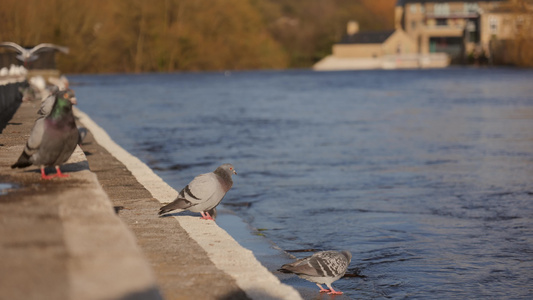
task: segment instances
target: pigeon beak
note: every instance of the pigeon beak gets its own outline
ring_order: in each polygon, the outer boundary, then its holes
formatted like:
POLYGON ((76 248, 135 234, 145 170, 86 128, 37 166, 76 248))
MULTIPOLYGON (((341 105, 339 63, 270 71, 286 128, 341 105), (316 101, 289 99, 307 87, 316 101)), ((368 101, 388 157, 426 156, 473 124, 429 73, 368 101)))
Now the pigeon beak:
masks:
POLYGON ((72 104, 73 105, 77 105, 77 99, 75 97, 71 97, 69 100, 72 104))
POLYGON ((237 174, 236 170, 233 170, 233 174, 237 175, 237 174))

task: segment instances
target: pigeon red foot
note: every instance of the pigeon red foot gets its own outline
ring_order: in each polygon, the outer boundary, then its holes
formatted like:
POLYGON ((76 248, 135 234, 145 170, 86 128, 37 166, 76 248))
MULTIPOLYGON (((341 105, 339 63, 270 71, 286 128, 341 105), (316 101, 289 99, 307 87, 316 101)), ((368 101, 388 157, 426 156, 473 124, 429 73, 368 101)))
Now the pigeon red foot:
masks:
POLYGON ((41 179, 48 180, 56 177, 65 178, 70 177, 70 175, 68 174, 63 174, 61 171, 59 166, 56 166, 56 174, 48 175, 46 175, 45 168, 43 167, 41 167, 41 179))
POLYGON ((332 290, 326 289, 325 289, 322 287, 323 286, 317 283, 317 286, 319 286, 320 290, 319 292, 322 293, 326 292, 330 292, 332 290))
POLYGON ((213 220, 214 222, 214 220, 208 212, 201 212, 202 216, 201 219, 209 220, 213 220))
POLYGON ((341 291, 336 291, 332 289, 331 290, 331 291, 327 293, 330 295, 341 295, 344 293, 341 291))

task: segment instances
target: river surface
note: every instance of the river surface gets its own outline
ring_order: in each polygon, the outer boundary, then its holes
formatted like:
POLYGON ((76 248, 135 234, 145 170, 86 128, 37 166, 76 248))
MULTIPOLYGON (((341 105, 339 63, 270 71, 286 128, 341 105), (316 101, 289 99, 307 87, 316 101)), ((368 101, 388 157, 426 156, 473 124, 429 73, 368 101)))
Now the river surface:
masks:
MULTIPOLYGON (((175 189, 180 189, 196 175, 214 170, 221 163, 232 162, 236 168, 235 185, 222 202, 281 249, 348 249, 353 255, 350 270, 363 276, 338 280, 334 285, 350 298, 479 299, 533 299, 533 71, 501 68, 451 68, 439 70, 354 71, 350 72, 266 71, 122 75, 70 75, 69 79, 78 99, 79 107, 108 132, 117 143, 142 160, 175 189)), ((314 284, 301 280, 292 280, 313 288, 314 284)), ((310 253, 294 253, 298 258, 310 253)))

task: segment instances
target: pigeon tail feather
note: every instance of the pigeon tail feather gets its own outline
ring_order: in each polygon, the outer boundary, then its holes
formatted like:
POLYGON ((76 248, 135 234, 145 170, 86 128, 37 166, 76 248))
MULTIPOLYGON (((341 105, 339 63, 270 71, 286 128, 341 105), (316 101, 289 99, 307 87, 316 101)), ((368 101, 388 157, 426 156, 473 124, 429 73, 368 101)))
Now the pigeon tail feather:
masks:
POLYGON ((25 152, 27 151, 23 151, 19 158, 17 162, 11 166, 12 169, 17 168, 24 168, 32 165, 32 163, 30 160, 30 156, 25 152))
POLYGON ((190 207, 191 206, 191 202, 187 201, 187 200, 179 198, 174 201, 160 208, 158 215, 160 215, 164 214, 173 210, 180 209, 185 209, 190 207))
POLYGON ((285 266, 282 266, 282 268, 278 269, 278 271, 284 273, 290 274, 294 273, 292 271, 285 268, 285 266))

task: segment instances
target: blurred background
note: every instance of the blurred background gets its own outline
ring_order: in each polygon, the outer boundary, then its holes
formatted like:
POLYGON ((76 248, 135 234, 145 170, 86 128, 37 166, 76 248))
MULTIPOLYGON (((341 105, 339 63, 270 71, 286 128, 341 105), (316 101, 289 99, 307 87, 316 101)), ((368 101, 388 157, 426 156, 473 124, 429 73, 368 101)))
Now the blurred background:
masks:
MULTIPOLYGON (((199 0, 118 0, 114 1, 94 0, 56 0, 50 1, 28 0, 2 0, 0 4, 0 41, 11 41, 28 48, 44 42, 70 47, 71 55, 57 55, 57 68, 66 73, 136 72, 222 70, 308 68, 331 53, 333 45, 342 41, 348 22, 354 20, 362 31, 384 31, 401 27, 417 43, 424 43, 424 37, 417 30, 461 26, 479 35, 483 14, 491 13, 488 26, 513 27, 512 36, 505 36, 505 42, 498 46, 501 58, 493 63, 533 66, 531 34, 532 30, 531 11, 526 8, 532 1, 522 0, 500 1, 466 1, 461 12, 454 11, 452 1, 364 0, 232 0, 219 1, 199 0), (418 19, 410 17, 418 11, 422 16, 418 19), (452 4, 451 11, 439 2, 452 4), (460 22, 460 19, 472 19, 474 22, 460 22)), ((427 40, 429 49, 453 43, 441 36, 439 40, 427 40)), ((464 56, 475 55, 472 49, 464 56)), ((494 32, 491 37, 495 39, 499 36, 494 32)), ((4 53, 13 51, 0 49, 4 53)))
MULTIPOLYGON (((28 49, 45 42, 70 48, 70 53, 44 52, 31 64, 17 60, 15 50, 0 47, 0 66, 27 64, 30 87, 37 86, 31 79, 40 76, 54 78, 66 73, 79 101, 77 106, 106 130, 113 140, 142 161, 175 189, 180 189, 196 175, 212 170, 221 163, 232 162, 240 173, 222 205, 218 223, 240 241, 249 237, 233 233, 224 218, 234 213, 253 229, 249 232, 264 237, 284 251, 349 249, 353 256, 349 272, 360 277, 340 280, 334 284, 350 298, 470 299, 533 299, 533 188, 533 68, 533 35, 533 1, 525 0, 219 0, 76 0, 1 0, 0 5, 0 42, 14 42, 28 49), (351 70, 344 72, 314 72, 318 70, 351 70), (36 73, 46 68, 57 72, 36 73)), ((292 277, 282 281, 317 294, 314 284, 292 277)), ((273 273, 288 257, 277 257, 269 267, 273 273)), ((257 248, 252 251, 261 258, 265 249, 257 248)), ((300 258, 308 253, 293 252, 300 258)))

